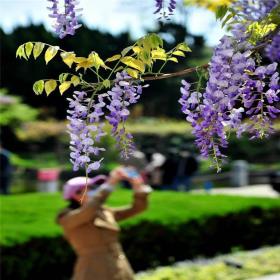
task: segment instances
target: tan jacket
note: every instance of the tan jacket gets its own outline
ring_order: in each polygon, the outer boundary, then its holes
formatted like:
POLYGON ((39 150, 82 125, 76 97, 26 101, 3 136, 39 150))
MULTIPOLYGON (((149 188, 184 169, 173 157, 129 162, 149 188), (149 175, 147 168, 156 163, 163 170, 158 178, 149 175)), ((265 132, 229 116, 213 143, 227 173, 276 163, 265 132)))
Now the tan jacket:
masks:
POLYGON ((135 193, 133 204, 130 206, 119 208, 109 208, 102 206, 109 194, 106 190, 101 190, 91 201, 76 210, 66 209, 63 213, 59 215, 58 222, 63 228, 65 237, 72 246, 78 257, 75 266, 72 280, 130 280, 134 279, 132 268, 126 258, 118 239, 120 229, 117 222, 135 215, 141 212, 147 208, 147 193, 135 193))

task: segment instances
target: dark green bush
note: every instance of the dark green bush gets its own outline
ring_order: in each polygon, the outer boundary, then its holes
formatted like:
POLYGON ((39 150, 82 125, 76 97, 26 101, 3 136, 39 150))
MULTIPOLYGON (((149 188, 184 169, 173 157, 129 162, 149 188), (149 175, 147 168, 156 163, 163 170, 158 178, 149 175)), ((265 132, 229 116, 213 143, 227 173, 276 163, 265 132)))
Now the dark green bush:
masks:
MULTIPOLYGON (((212 256, 220 253, 224 253, 228 252, 234 248, 247 249, 254 249, 261 246, 279 244, 280 242, 280 208, 263 209, 258 207, 254 207, 235 213, 230 213, 223 215, 216 215, 190 220, 184 223, 176 224, 169 223, 169 224, 153 221, 140 221, 135 224, 122 224, 122 231, 121 240, 128 257, 136 271, 159 265, 166 265, 176 261, 193 258, 199 256, 212 256)), ((75 258, 74 254, 65 241, 60 237, 50 238, 34 238, 25 243, 12 246, 2 246, 1 251, 2 256, 1 260, 2 274, 3 279, 15 279, 20 280, 29 279, 38 279, 42 280, 46 279, 61 280, 68 279, 71 274, 74 260, 75 258)))

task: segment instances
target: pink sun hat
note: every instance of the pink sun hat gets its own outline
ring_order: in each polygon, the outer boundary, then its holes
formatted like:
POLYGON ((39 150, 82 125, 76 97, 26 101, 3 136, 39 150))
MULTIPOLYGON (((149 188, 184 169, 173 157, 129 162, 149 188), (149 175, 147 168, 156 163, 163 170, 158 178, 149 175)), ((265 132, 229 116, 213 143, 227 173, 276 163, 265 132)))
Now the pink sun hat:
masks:
MULTIPOLYGON (((86 177, 76 177, 69 180, 64 184, 63 189, 63 198, 66 200, 73 198, 74 194, 79 191, 84 189, 86 185, 86 177)), ((107 176, 103 175, 99 175, 92 178, 87 178, 88 186, 99 185, 100 185, 106 181, 107 180, 107 176)))

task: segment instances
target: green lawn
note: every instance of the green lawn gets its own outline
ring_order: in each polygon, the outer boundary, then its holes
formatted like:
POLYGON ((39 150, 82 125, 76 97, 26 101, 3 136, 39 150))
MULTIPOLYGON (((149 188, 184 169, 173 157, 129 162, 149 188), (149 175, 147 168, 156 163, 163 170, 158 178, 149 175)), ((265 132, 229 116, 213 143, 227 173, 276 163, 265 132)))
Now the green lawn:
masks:
MULTIPOLYGON (((33 193, 31 194, 26 194, 6 196, 0 196, 0 211, 1 217, 0 240, 0 244, 11 244, 24 242, 32 237, 55 236, 61 233, 61 229, 54 222, 57 211, 64 207, 65 203, 61 198, 61 194, 51 194, 33 193)), ((226 213, 233 212, 248 208, 254 206, 258 206, 263 208, 280 207, 280 199, 256 198, 252 198, 212 195, 194 195, 185 193, 167 192, 163 192, 155 191, 151 197, 149 210, 135 218, 124 223, 135 223, 141 219, 157 221, 164 223, 178 223, 190 220, 213 215, 222 215, 226 213)), ((123 205, 128 204, 131 200, 131 194, 129 190, 118 189, 109 199, 108 204, 112 206, 123 205)))

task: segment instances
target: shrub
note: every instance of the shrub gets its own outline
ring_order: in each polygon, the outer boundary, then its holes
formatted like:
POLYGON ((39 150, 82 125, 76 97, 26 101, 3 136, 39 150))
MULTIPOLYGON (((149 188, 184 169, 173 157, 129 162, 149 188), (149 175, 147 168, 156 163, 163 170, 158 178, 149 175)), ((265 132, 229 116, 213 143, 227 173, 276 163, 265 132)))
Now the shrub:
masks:
MULTIPOLYGON (((255 207, 234 213, 230 213, 223 215, 214 215, 209 217, 194 219, 176 224, 172 223, 162 223, 158 221, 147 220, 143 220, 136 223, 127 223, 122 225, 122 231, 121 240, 127 255, 132 264, 133 268, 137 271, 160 265, 165 265, 173 263, 175 261, 193 258, 199 256, 211 256, 216 254, 228 252, 232 249, 237 247, 241 249, 254 249, 260 246, 278 244, 280 243, 280 213, 279 208, 263 209, 259 207, 255 207)), ((2 246, 2 254, 1 263, 3 279, 59 279, 69 279, 72 271, 73 264, 75 257, 69 246, 60 236, 56 237, 41 237, 33 238, 22 244, 17 244, 13 246, 2 246)))

